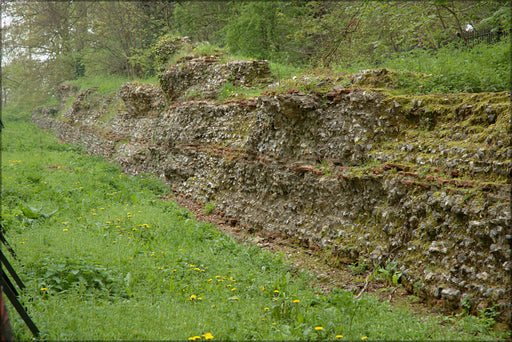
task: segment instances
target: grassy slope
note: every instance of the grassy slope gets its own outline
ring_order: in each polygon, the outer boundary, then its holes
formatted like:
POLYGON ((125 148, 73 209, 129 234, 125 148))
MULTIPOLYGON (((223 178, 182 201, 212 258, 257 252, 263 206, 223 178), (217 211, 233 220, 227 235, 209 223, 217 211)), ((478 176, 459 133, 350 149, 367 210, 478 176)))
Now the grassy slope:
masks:
MULTIPOLYGON (((158 200, 169 191, 165 185, 154 179, 124 175, 119 168, 96 157, 85 155, 79 148, 58 142, 28 122, 28 110, 19 108, 4 111, 3 119, 6 127, 2 135, 2 216, 9 240, 18 254, 20 262, 12 261, 28 286, 22 297, 31 315, 41 330, 45 339, 98 340, 124 339, 183 340, 196 336, 202 339, 212 336, 216 339, 256 340, 275 339, 298 340, 321 338, 355 340, 368 339, 391 340, 494 339, 491 320, 471 317, 444 319, 445 325, 428 317, 414 317, 403 309, 393 309, 371 297, 354 300, 352 294, 342 291, 325 294, 307 285, 311 280, 306 273, 297 271, 284 263, 281 256, 263 252, 255 247, 239 245, 232 239, 220 233, 211 225, 196 222, 192 214, 171 202, 158 200)), ((17 339, 30 339, 30 333, 11 307, 12 321, 17 339)))

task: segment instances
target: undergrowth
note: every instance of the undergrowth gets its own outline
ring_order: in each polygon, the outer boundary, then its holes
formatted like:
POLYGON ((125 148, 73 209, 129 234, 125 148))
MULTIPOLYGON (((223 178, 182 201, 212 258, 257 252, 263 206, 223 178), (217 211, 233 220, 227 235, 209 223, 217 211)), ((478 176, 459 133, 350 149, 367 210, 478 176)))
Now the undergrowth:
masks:
POLYGON ((481 43, 471 47, 444 46, 437 51, 419 49, 385 58, 382 62, 377 65, 367 63, 363 60, 348 67, 340 64, 333 69, 349 73, 355 73, 362 69, 385 68, 428 75, 420 80, 416 77, 412 77, 407 73, 403 73, 397 84, 399 89, 406 93, 415 94, 464 92, 496 92, 510 90, 511 59, 510 36, 502 41, 492 44, 481 43))

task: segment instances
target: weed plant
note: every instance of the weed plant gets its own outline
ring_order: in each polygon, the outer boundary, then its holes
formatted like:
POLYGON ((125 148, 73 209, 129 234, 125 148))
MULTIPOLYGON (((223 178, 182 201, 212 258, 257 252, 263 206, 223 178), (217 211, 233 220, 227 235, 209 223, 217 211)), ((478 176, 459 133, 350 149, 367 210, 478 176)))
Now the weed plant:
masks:
MULTIPOLYGON (((217 230, 211 224, 197 222, 192 213, 162 198, 168 194, 168 186, 148 175, 134 177, 124 174, 119 167, 85 153, 78 147, 60 143, 28 122, 29 113, 10 108, 4 115, 5 128, 2 135, 2 223, 20 260, 11 260, 27 286, 21 300, 47 340, 310 340, 314 339, 329 340, 488 340, 497 338, 490 320, 455 318, 448 324, 430 316, 418 317, 403 309, 394 308, 367 295, 355 300, 351 293, 336 289, 329 293, 310 286, 313 278, 287 264, 283 255, 263 251, 254 246, 242 245, 217 230)), ((30 333, 14 310, 9 307, 16 340, 30 340, 30 333)))

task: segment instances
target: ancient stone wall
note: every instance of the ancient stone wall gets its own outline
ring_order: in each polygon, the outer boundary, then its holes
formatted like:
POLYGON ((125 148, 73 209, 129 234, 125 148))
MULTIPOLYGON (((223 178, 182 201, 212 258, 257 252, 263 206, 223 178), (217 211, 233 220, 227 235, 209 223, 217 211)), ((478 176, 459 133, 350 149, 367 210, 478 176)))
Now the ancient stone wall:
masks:
POLYGON ((357 83, 348 90, 336 84, 324 93, 305 93, 297 90, 217 103, 213 99, 226 82, 265 83, 270 71, 266 62, 232 62, 226 65, 204 57, 173 67, 162 76, 162 87, 135 83, 124 84, 117 95, 102 96, 91 90, 77 94, 73 104, 59 113, 50 110, 34 111, 33 120, 39 127, 54 131, 61 140, 84 146, 91 152, 115 160, 130 174, 151 173, 167 181, 174 190, 203 203, 212 201, 231 223, 266 233, 283 235, 299 244, 324 251, 332 264, 363 262, 373 265, 397 262, 402 284, 409 290, 448 311, 458 311, 462 305, 474 311, 495 305, 504 319, 510 320, 511 231, 510 226, 510 180, 512 151, 510 147, 510 93, 452 94, 412 96, 392 96, 380 90, 357 89, 357 83), (207 96, 200 100, 187 100, 186 93, 200 88, 207 96))

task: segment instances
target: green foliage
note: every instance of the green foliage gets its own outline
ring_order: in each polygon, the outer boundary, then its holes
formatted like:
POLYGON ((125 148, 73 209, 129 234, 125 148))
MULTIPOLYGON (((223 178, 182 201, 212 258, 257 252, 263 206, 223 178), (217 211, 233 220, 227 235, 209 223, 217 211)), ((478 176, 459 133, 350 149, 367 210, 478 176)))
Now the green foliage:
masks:
POLYGON ((33 263, 27 265, 27 276, 38 284, 34 286, 40 289, 41 293, 51 295, 55 293, 69 291, 84 286, 86 292, 97 291, 107 291, 108 295, 126 297, 127 293, 124 289, 124 285, 115 271, 110 270, 89 260, 71 258, 66 256, 62 258, 56 259, 49 257, 43 257, 37 260, 33 263))
POLYGON ((281 22, 279 20, 279 9, 282 3, 276 2, 246 2, 240 9, 231 19, 225 28, 226 34, 226 43, 232 53, 240 53, 260 59, 269 59, 278 51, 277 38, 283 30, 281 22))
POLYGON ((397 286, 399 283, 402 274, 401 272, 397 270, 398 263, 394 262, 391 262, 387 261, 384 267, 377 267, 374 272, 373 276, 377 279, 380 280, 384 280, 393 285, 397 286))
POLYGON ((360 258, 358 261, 353 263, 349 265, 349 269, 352 274, 355 275, 361 275, 365 273, 368 269, 368 266, 364 260, 360 258))
POLYGON ((435 53, 421 50, 387 60, 381 66, 387 68, 405 71, 411 71, 429 75, 421 79, 410 78, 406 73, 399 81, 399 88, 406 89, 408 93, 435 93, 458 92, 504 91, 510 88, 509 76, 511 71, 509 62, 511 58, 510 41, 506 40, 492 45, 481 43, 469 49, 457 49, 450 46, 441 48, 435 53))
POLYGON ((349 1, 333 2, 271 2, 259 1, 237 2, 180 2, 173 4, 159 1, 149 3, 99 2, 95 3, 11 2, 4 7, 7 15, 25 20, 14 20, 2 30, 5 56, 2 74, 3 96, 9 101, 28 101, 34 106, 42 104, 53 94, 57 85, 67 80, 106 75, 134 79, 153 77, 164 70, 179 57, 189 54, 201 55, 222 54, 224 50, 240 56, 272 60, 272 68, 278 82, 286 78, 291 69, 298 67, 327 67, 346 72, 379 67, 415 72, 433 76, 417 79, 404 76, 399 82, 402 89, 418 93, 500 91, 510 88, 510 35, 504 35, 501 42, 492 45, 480 44, 470 49, 473 43, 457 37, 462 34, 466 23, 471 23, 477 30, 488 29, 494 32, 510 33, 510 3, 486 0, 465 2, 431 1, 420 4, 416 2, 349 1), (183 36, 188 36, 191 43, 183 45, 183 36))
POLYGON ((154 56, 155 69, 161 72, 165 71, 169 67, 170 58, 174 55, 179 51, 185 48, 183 41, 181 37, 172 35, 171 34, 167 34, 159 38, 160 39, 152 46, 152 53, 154 56))
POLYGON ((203 209, 203 212, 207 215, 211 214, 214 211, 215 207, 215 203, 212 201, 208 201, 210 202, 206 203, 203 209))
POLYGON ((333 165, 326 160, 324 159, 319 163, 315 166, 319 169, 328 177, 332 176, 334 171, 333 170, 333 165))
POLYGON ((261 94, 265 88, 250 88, 239 86, 234 86, 229 83, 225 83, 221 89, 216 101, 220 102, 231 99, 242 98, 249 98, 255 96, 257 96, 261 94))
POLYGON ((281 80, 290 79, 304 71, 304 68, 297 67, 289 64, 286 64, 273 61, 269 62, 270 69, 272 73, 277 79, 278 82, 280 83, 281 80))
MULTIPOLYGON (((129 77, 117 75, 96 75, 92 76, 87 76, 79 78, 70 82, 66 82, 63 84, 69 84, 77 86, 79 91, 81 91, 93 88, 99 93, 104 94, 109 94, 118 91, 122 84, 135 81, 134 79, 129 77)), ((149 83, 154 85, 158 85, 158 78, 154 76, 150 78, 140 79, 137 80, 141 83, 149 83)))
POLYGON ((211 44, 208 42, 204 42, 196 45, 193 49, 193 51, 194 55, 201 56, 222 56, 227 54, 227 52, 223 49, 215 45, 211 44))
POLYGON ((235 1, 226 2, 206 1, 196 1, 192 2, 178 2, 174 7, 172 12, 173 30, 183 36, 187 36, 192 40, 196 42, 201 42, 208 41, 212 43, 218 43, 222 38, 220 33, 222 29, 227 23, 232 12, 239 4, 235 1))

